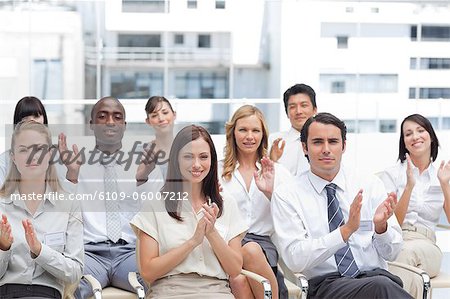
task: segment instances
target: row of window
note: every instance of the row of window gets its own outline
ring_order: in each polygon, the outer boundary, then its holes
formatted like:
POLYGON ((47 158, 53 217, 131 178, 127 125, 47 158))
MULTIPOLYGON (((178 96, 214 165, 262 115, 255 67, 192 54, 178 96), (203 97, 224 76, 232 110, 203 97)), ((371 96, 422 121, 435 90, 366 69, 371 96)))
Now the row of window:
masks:
MULTIPOLYGON (((171 0, 122 0, 122 11, 127 12, 140 13, 138 12, 147 13, 163 13, 167 11, 165 11, 166 1, 168 2, 171 0)), ((186 8, 191 9, 196 9, 198 5, 198 0, 186 0, 186 8)), ((226 9, 226 0, 215 0, 215 9, 226 9)), ((182 0, 175 0, 180 1, 182 0)))
POLYGON ((441 98, 446 99, 450 99, 450 88, 424 88, 413 87, 409 88, 409 98, 412 99, 418 98, 423 99, 439 99, 441 98))
MULTIPOLYGON (((180 71, 174 74, 174 86, 170 88, 169 93, 174 95, 178 98, 228 98, 228 74, 225 72, 203 71, 188 71, 184 72, 180 71)), ((112 72, 111 77, 111 95, 115 97, 124 99, 131 98, 147 98, 152 95, 159 94, 163 94, 163 72, 122 72, 112 72)))
MULTIPOLYGON (((388 133, 392 133, 396 132, 397 124, 397 120, 393 119, 381 119, 378 121, 374 119, 361 119, 357 120, 353 119, 348 119, 343 121, 345 122, 347 128, 347 132, 352 133, 368 133, 375 132, 388 133)), ((445 130, 450 129, 450 117, 442 117, 440 121, 438 117, 427 117, 430 121, 433 126, 436 130, 445 130)))
POLYGON ((450 69, 450 58, 430 58, 424 57, 420 58, 412 57, 410 59, 410 69, 450 69))
POLYGON ((329 93, 358 93, 356 92, 365 93, 396 93, 398 90, 398 74, 320 74, 320 90, 329 93))
MULTIPOLYGON (((161 47, 161 34, 118 34, 118 46, 121 47, 161 47)), ((197 48, 211 48, 211 34, 197 34, 197 48)), ((173 35, 173 44, 180 46, 184 45, 184 34, 178 33, 173 35)))
POLYGON ((412 25, 410 29, 410 37, 412 41, 450 41, 450 26, 443 26, 419 25, 412 25))

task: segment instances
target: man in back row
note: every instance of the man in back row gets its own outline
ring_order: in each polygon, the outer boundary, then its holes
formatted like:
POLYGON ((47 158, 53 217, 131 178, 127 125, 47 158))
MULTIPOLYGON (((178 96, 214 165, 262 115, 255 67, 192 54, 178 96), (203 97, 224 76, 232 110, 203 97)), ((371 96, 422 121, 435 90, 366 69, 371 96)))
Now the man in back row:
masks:
POLYGON ((305 84, 296 84, 287 89, 283 95, 283 99, 285 110, 291 124, 290 130, 286 132, 282 132, 271 134, 269 142, 271 146, 270 153, 270 157, 272 161, 280 163, 289 170, 292 175, 295 176, 309 169, 309 165, 307 160, 304 156, 301 146, 300 137, 300 132, 305 122, 312 116, 317 113, 316 94, 313 88, 305 84))
POLYGON ((387 271, 386 260, 394 260, 400 251, 402 244, 401 229, 395 217, 391 217, 398 201, 394 193, 386 195, 383 183, 375 177, 361 183, 341 168, 341 159, 346 147, 346 128, 343 122, 329 113, 320 113, 306 121, 301 132, 301 140, 304 152, 310 164, 310 170, 297 177, 293 186, 286 184, 282 185, 275 190, 271 201, 272 215, 280 253, 287 266, 294 272, 302 272, 308 278, 310 286, 307 298, 413 298, 403 290, 401 279, 387 271))

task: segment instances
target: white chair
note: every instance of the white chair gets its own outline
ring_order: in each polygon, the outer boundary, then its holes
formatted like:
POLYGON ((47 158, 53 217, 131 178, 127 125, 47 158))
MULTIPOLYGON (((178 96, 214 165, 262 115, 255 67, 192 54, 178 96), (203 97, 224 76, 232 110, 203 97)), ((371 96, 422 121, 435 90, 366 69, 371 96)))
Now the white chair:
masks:
POLYGON ((280 257, 278 265, 278 268, 283 274, 285 278, 285 282, 288 292, 289 299, 307 299, 308 290, 309 284, 308 286, 308 281, 304 275, 300 273, 293 273, 285 264, 284 262, 280 257))
MULTIPOLYGON (((136 293, 134 293, 116 288, 112 287, 108 287, 102 290, 100 283, 91 275, 84 275, 84 278, 89 282, 92 287, 94 294, 94 296, 88 299, 136 299, 134 298, 145 299, 145 294, 143 286, 140 284, 137 278, 137 274, 134 272, 129 272, 128 279, 133 288, 135 289, 136 293)), ((245 270, 241 270, 241 274, 258 282, 263 285, 264 293, 264 299, 271 299, 272 295, 271 286, 269 280, 255 273, 245 270)))
MULTIPOLYGON (((432 293, 433 289, 440 288, 450 288, 450 273, 442 271, 435 277, 431 278, 425 271, 419 268, 397 262, 389 262, 389 268, 392 269, 392 267, 398 267, 414 273, 417 275, 421 276, 423 283, 423 299, 432 299, 432 293)), ((438 224, 437 227, 443 229, 450 230, 450 226, 448 225, 438 224)))

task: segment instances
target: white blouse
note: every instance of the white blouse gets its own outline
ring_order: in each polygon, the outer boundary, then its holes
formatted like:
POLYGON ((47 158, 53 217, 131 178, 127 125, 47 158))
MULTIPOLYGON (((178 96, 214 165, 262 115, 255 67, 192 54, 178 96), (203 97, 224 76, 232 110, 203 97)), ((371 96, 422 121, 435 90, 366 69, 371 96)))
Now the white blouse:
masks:
MULTIPOLYGON (((193 236, 199 221, 203 215, 195 213, 189 201, 183 201, 181 211, 181 215, 183 222, 178 221, 170 216, 166 211, 164 200, 155 200, 147 203, 139 213, 132 219, 130 223, 136 234, 140 230, 146 233, 158 242, 159 248, 159 254, 162 255, 172 249, 180 246, 193 236)), ((228 276, 223 269, 208 241, 205 236, 202 244, 198 246, 178 265, 169 272, 164 275, 167 276, 185 273, 196 273, 221 279, 228 279, 228 276)), ((225 241, 227 243, 234 238, 245 232, 248 229, 239 212, 235 201, 231 198, 223 198, 224 205, 222 215, 215 221, 215 228, 225 241)))
MULTIPOLYGON (((433 164, 431 164, 423 173, 419 175, 419 171, 417 167, 413 166, 413 171, 416 183, 413 189, 404 222, 406 224, 425 227, 434 230, 438 221, 443 208, 444 200, 444 196, 437 177, 437 171, 433 164)), ((407 166, 406 162, 399 163, 394 166, 387 169, 381 173, 380 177, 384 183, 387 191, 396 193, 399 200, 403 193, 407 182, 406 170, 407 166)))
MULTIPOLYGON (((263 192, 259 190, 253 177, 248 192, 244 180, 238 169, 239 165, 238 161, 236 167, 229 181, 226 181, 222 176, 224 162, 222 159, 219 163, 219 179, 224 191, 235 199, 240 210, 249 228, 248 232, 251 233, 262 236, 270 236, 274 233, 274 228, 271 213, 270 200, 265 196, 263 192)), ((279 164, 274 163, 275 169, 275 176, 274 189, 282 183, 288 180, 292 180, 292 176, 286 168, 279 164)), ((257 162, 257 168, 261 169, 261 164, 257 162)))

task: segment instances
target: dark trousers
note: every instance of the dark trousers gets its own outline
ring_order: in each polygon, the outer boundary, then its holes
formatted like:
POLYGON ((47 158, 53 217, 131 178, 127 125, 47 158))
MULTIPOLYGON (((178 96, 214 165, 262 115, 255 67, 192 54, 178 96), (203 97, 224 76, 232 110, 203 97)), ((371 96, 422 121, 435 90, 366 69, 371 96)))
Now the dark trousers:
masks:
POLYGON ((308 299, 364 299, 412 299, 412 297, 402 288, 403 284, 400 278, 383 269, 375 269, 371 271, 363 271, 355 278, 343 277, 337 272, 313 278, 309 280, 308 299))
POLYGON ((52 298, 61 299, 61 295, 58 290, 47 286, 37 285, 15 284, 7 284, 0 286, 0 298, 4 299, 21 298, 52 298))

